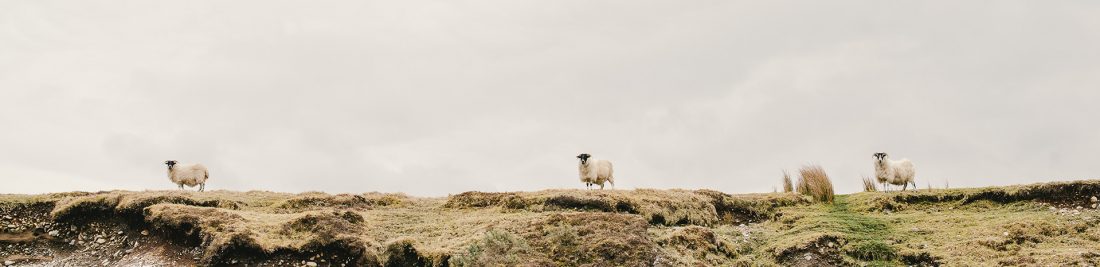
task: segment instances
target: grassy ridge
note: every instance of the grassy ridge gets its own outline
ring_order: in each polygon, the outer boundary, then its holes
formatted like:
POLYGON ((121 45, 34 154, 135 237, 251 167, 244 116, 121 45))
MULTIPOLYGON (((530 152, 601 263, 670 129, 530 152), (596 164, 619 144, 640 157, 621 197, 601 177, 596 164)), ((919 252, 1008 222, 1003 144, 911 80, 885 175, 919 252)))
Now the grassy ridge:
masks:
MULTIPOLYGON (((1091 208, 1091 197, 1100 194, 1100 180, 1002 187, 894 192, 870 192, 835 196, 834 203, 812 203, 808 197, 793 193, 732 195, 710 190, 548 190, 533 192, 468 192, 444 198, 420 198, 384 193, 349 194, 246 192, 189 192, 171 191, 75 193, 36 195, 0 195, 0 212, 20 218, 1 235, 17 247, 10 249, 0 243, 0 258, 56 260, 61 257, 89 257, 65 252, 85 248, 63 243, 84 234, 67 230, 88 225, 112 225, 137 232, 148 230, 152 239, 197 250, 198 264, 265 263, 315 261, 371 266, 473 266, 502 265, 565 266, 685 266, 962 265, 1063 265, 1096 264, 1100 257, 1100 213, 1091 208), (46 238, 39 225, 55 225, 56 237, 46 238)), ((96 264, 104 259, 122 264, 126 257, 94 258, 96 264)))

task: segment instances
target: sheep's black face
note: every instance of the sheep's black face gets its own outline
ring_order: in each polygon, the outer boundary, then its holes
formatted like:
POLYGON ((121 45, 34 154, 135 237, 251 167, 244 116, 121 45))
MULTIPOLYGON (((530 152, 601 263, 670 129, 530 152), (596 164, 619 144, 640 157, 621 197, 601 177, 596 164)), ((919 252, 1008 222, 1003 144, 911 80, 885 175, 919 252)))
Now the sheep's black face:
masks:
POLYGON ((881 161, 887 158, 888 157, 886 153, 875 153, 873 156, 876 160, 881 161))
POLYGON ((585 164, 587 160, 587 159, 591 157, 591 155, 587 154, 581 154, 576 157, 579 158, 581 162, 581 164, 585 164))
POLYGON ((167 168, 172 168, 173 166, 177 164, 177 162, 173 160, 167 160, 169 161, 165 161, 165 164, 169 167, 167 168))

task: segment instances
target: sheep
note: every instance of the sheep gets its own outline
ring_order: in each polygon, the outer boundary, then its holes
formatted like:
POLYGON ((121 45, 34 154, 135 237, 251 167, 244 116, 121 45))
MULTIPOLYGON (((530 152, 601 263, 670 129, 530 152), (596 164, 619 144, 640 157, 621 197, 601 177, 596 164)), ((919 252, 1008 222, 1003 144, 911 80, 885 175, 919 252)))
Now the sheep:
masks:
POLYGON ((916 185, 914 180, 915 174, 914 164, 907 159, 903 159, 896 161, 888 159, 888 155, 885 153, 876 153, 872 156, 876 159, 874 163, 876 180, 880 183, 884 183, 884 188, 887 184, 900 185, 904 186, 902 191, 906 190, 908 185, 912 184, 916 189, 916 185))
POLYGON ((588 160, 592 156, 589 154, 581 154, 577 156, 580 160, 579 166, 580 180, 586 184, 586 188, 591 189, 592 184, 599 184, 601 191, 604 187, 604 183, 609 182, 614 190, 614 186, 613 167, 611 162, 606 160, 588 160))
POLYGON ((184 185, 190 187, 199 186, 198 192, 204 191, 205 183, 209 178, 209 172, 206 167, 200 164, 177 164, 177 161, 173 160, 164 161, 168 168, 168 175, 170 180, 178 185, 180 190, 184 190, 184 185))

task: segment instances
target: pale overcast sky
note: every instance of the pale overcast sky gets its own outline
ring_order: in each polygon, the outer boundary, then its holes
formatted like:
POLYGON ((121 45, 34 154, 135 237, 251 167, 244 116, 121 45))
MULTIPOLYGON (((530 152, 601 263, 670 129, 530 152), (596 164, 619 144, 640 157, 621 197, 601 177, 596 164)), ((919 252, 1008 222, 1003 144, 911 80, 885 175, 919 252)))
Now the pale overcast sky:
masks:
POLYGON ((861 175, 873 175, 872 153, 883 152, 915 162, 918 185, 963 187, 1100 178, 1100 1, 636 1, 567 0, 433 1, 49 1, 0 1, 0 168, 1 194, 70 191, 176 189, 166 177, 165 159, 204 163, 213 173, 206 189, 350 192, 382 191, 434 197, 471 190, 496 191, 585 188, 577 177, 577 154, 586 153, 615 162, 618 188, 709 188, 729 192, 771 192, 783 172, 807 163, 820 163, 830 174, 839 193, 859 191, 861 175))

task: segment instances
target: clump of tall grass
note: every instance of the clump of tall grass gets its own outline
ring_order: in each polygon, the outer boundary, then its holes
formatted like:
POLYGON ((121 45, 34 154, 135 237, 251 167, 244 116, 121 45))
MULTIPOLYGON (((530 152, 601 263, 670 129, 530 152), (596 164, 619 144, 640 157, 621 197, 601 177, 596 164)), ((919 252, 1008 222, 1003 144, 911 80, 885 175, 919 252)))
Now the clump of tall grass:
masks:
POLYGON ((784 170, 783 173, 783 191, 784 193, 788 193, 793 192, 793 185, 792 181, 788 172, 784 170))
POLYGON ((824 169, 818 165, 806 165, 799 169, 800 176, 798 180, 797 188, 799 193, 805 195, 809 196, 818 201, 831 203, 834 199, 834 192, 832 184, 824 169))
POLYGON ((875 192, 877 191, 877 187, 875 183, 875 180, 865 176, 862 179, 864 192, 875 192))

